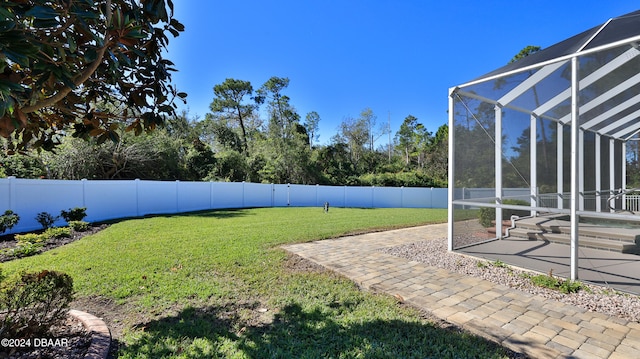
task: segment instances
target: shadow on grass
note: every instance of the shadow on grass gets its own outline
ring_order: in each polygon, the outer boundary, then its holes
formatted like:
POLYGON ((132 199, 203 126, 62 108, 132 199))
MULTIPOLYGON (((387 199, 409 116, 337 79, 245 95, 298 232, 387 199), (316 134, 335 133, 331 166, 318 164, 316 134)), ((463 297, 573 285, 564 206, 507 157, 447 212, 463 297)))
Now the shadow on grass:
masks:
MULTIPOLYGON (((305 310, 300 304, 293 303, 284 307, 267 321, 243 320, 229 308, 211 307, 184 310, 177 315, 144 324, 144 334, 138 341, 123 348, 120 354, 130 357, 145 357, 149 358, 179 356, 189 358, 208 358, 238 355, 250 358, 333 358, 337 357, 390 358, 502 358, 508 355, 508 351, 491 342, 453 328, 440 328, 433 324, 394 319, 388 320, 360 318, 356 320, 340 320, 341 313, 357 311, 357 303, 337 303, 305 310)), ((243 308, 258 311, 257 303, 243 308)))
POLYGON ((170 215, 167 217, 191 217, 214 218, 221 219, 237 217, 243 217, 249 215, 256 215, 247 208, 241 209, 227 209, 209 210, 192 212, 170 215))

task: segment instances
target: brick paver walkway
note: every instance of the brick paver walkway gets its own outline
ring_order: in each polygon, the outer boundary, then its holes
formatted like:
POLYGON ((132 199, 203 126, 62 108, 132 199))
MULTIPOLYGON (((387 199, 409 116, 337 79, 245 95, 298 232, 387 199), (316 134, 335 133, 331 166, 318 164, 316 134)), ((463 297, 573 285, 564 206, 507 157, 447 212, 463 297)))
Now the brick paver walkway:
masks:
POLYGON ((379 249, 423 240, 447 237, 447 224, 434 225, 352 236, 329 240, 284 246, 286 250, 318 263, 353 280, 364 288, 401 296, 406 303, 431 312, 438 317, 474 333, 490 339, 514 351, 527 354, 533 358, 640 358, 640 324, 598 313, 589 312, 581 308, 533 295, 481 279, 467 276, 382 253, 379 249))

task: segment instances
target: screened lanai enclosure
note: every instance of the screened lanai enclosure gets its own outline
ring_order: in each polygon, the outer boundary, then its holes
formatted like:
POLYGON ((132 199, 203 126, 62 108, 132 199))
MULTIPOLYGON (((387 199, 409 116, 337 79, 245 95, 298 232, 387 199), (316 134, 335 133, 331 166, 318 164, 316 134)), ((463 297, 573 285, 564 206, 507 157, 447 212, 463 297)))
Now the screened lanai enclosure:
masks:
POLYGON ((489 242, 496 242, 503 250, 518 241, 542 245, 551 243, 559 244, 552 253, 568 258, 571 270, 567 277, 579 278, 578 264, 584 248, 628 255, 640 254, 640 212, 633 189, 627 186, 628 163, 638 164, 636 138, 640 128, 640 11, 611 19, 600 25, 450 90, 449 109, 449 250, 461 250, 489 242))

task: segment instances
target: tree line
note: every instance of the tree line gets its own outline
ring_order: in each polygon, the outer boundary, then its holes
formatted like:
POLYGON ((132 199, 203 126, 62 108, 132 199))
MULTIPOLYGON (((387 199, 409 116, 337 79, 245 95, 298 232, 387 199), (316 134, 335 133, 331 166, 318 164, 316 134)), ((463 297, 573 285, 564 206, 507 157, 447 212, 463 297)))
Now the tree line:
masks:
MULTIPOLYGON (((447 175, 447 126, 443 125, 433 134, 414 116, 408 115, 396 133, 392 143, 376 148, 375 141, 390 131, 386 123, 378 123, 376 114, 369 108, 363 109, 357 118, 345 117, 328 144, 317 144, 321 115, 313 110, 303 117, 296 110, 286 92, 289 82, 288 78, 272 77, 255 91, 250 81, 227 79, 213 88, 214 95, 209 111, 203 119, 193 118, 185 111, 168 118, 164 126, 153 131, 136 134, 122 126, 111 129, 118 138, 113 141, 99 137, 87 137, 72 130, 50 151, 31 149, 10 155, 0 154, 0 176, 14 176, 24 178, 89 179, 135 179, 210 181, 247 181, 261 183, 284 183, 340 185, 412 186, 445 187, 447 175)), ((9 141, 3 139, 4 150, 9 149, 9 141)), ((116 112, 114 108, 106 108, 109 112, 116 112)))

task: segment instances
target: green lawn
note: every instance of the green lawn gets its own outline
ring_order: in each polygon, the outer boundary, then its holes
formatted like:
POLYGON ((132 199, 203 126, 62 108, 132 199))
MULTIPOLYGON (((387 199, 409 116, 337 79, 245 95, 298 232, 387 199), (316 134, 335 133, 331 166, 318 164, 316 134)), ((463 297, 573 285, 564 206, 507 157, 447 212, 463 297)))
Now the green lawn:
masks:
POLYGON ((351 209, 333 208, 326 215, 320 208, 270 208, 216 211, 122 221, 97 234, 40 255, 2 264, 3 273, 7 274, 22 269, 43 269, 63 271, 73 276, 78 297, 100 297, 114 300, 121 308, 127 308, 123 318, 108 318, 126 322, 143 314, 148 320, 144 323, 130 323, 120 340, 124 344, 119 353, 121 358, 272 358, 354 358, 449 357, 453 358, 504 357, 504 350, 471 335, 440 329, 422 319, 416 311, 399 305, 390 297, 362 292, 350 281, 332 274, 295 270, 288 267, 287 254, 277 245, 334 237, 344 234, 446 221, 446 210, 422 209, 351 209))

